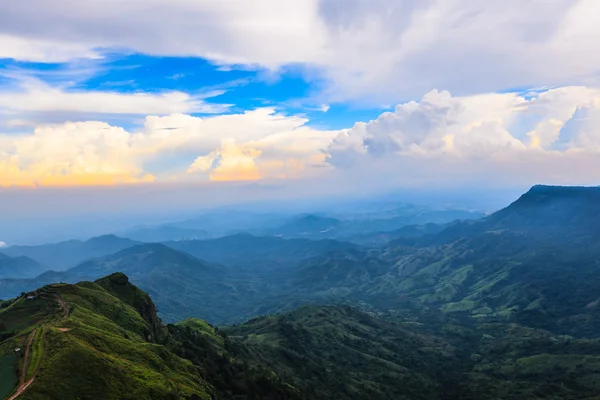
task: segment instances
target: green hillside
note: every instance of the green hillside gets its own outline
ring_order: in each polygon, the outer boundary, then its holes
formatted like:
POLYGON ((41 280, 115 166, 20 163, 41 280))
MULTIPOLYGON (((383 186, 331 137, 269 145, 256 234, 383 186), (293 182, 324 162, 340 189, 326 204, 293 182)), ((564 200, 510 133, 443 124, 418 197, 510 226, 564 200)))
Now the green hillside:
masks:
MULTIPOLYGON (((129 283, 125 275, 118 273, 94 282, 82 282, 75 285, 57 284, 46 286, 3 305, 0 315, 0 358, 0 397, 7 396, 17 388, 26 388, 18 397, 22 399, 205 399, 213 398, 220 392, 207 378, 206 365, 195 363, 174 354, 182 346, 157 317, 155 308, 148 295, 129 283)), ((234 379, 251 383, 262 378, 262 374, 252 372, 243 365, 223 380, 234 379)), ((214 341, 214 345, 221 348, 214 352, 227 364, 229 359, 223 341, 214 341)), ((277 392, 282 384, 276 380, 264 387, 266 391, 277 392)), ((204 364, 210 359, 203 359, 204 364)))
POLYGON ((256 361, 266 364, 282 376, 301 388, 309 399, 443 399, 443 392, 451 393, 450 387, 459 381, 452 371, 452 365, 458 363, 456 349, 441 338, 421 333, 416 333, 397 324, 379 319, 349 307, 304 307, 292 312, 276 316, 257 318, 242 325, 225 328, 226 333, 235 339, 241 340, 251 348, 256 361))
POLYGON ((163 325, 149 296, 131 283, 125 274, 117 273, 96 281, 74 284, 53 284, 0 304, 0 397, 10 398, 12 392, 20 399, 307 399, 563 399, 596 399, 600 392, 600 339, 569 336, 503 319, 464 318, 460 315, 431 308, 399 307, 384 313, 365 312, 350 306, 307 306, 281 314, 256 318, 240 325, 216 327, 200 319, 190 318, 175 324, 163 325))

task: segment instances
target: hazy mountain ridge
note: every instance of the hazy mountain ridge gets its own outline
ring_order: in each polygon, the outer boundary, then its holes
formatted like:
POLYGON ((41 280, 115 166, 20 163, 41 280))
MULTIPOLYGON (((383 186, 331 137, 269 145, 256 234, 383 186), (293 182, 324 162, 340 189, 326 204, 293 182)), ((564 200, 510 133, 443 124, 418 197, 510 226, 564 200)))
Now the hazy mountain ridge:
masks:
MULTIPOLYGON (((590 307, 599 298, 593 287, 600 284, 597 273, 600 244, 593 233, 597 226, 593 222, 598 216, 597 189, 535 187, 508 207, 481 220, 451 223, 437 233, 439 227, 408 230, 427 234, 398 239, 381 248, 366 248, 350 243, 331 240, 288 239, 240 234, 214 239, 167 242, 163 245, 144 245, 124 250, 123 254, 89 261, 69 272, 67 276, 54 276, 70 283, 82 278, 93 279, 111 272, 123 271, 131 275, 131 280, 152 294, 166 320, 173 321, 198 314, 214 323, 238 322, 246 318, 292 308, 306 303, 351 302, 366 303, 377 309, 386 310, 401 307, 432 307, 446 313, 481 319, 529 319, 539 327, 550 329, 543 316, 553 312, 553 331, 588 336, 600 323, 590 307), (587 319, 585 329, 570 323, 575 318, 587 319), (545 220, 550 228, 544 233, 539 231, 545 220), (155 250, 147 261, 143 258, 150 248, 155 250), (554 215, 557 208, 562 212, 560 221, 554 215), (129 258, 122 255, 132 251, 129 258)), ((0 288, 5 298, 52 281, 53 275, 21 282, 25 289, 20 289, 18 280, 0 280, 0 288)))
POLYGON ((11 257, 7 255, 0 253, 0 279, 4 279, 11 278, 15 279, 22 278, 29 278, 34 277, 44 271, 44 267, 39 263, 29 257, 23 256, 11 257))
POLYGON ((47 270, 61 271, 73 267, 82 262, 88 259, 108 255, 140 243, 131 240, 118 237, 114 235, 104 235, 84 241, 73 240, 52 244, 33 246, 11 246, 1 250, 2 252, 12 257, 22 256, 26 256, 45 266, 47 270))

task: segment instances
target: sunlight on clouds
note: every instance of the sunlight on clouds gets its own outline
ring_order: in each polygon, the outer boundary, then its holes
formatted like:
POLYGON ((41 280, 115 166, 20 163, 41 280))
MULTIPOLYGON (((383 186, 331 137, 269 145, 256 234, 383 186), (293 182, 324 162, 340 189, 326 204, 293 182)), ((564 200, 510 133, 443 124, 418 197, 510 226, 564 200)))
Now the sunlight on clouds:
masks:
POLYGON ((261 179, 261 175, 256 165, 255 160, 261 155, 261 151, 254 148, 238 146, 234 139, 223 139, 220 148, 205 156, 198 157, 188 170, 189 174, 199 171, 205 172, 210 170, 210 181, 237 181, 256 180, 261 179))
POLYGON ((495 179, 508 171, 526 167, 536 180, 568 175, 579 161, 587 167, 577 174, 582 178, 600 178, 597 159, 600 154, 600 90, 578 87, 566 87, 550 90, 526 97, 516 93, 488 94, 457 98, 445 91, 430 91, 419 100, 405 103, 369 122, 358 122, 350 129, 335 131, 318 130, 308 126, 306 117, 280 115, 269 107, 243 113, 202 118, 181 114, 162 116, 147 116, 139 129, 130 131, 104 122, 92 121, 39 126, 30 134, 0 135, 0 186, 46 186, 113 185, 158 181, 202 182, 211 181, 248 181, 282 179, 321 179, 331 174, 356 183, 392 174, 399 180, 409 180, 420 174, 429 174, 429 179, 444 179, 461 171, 463 177, 490 172, 495 179))
POLYGON ((268 178, 280 179, 298 177, 306 167, 324 161, 323 150, 336 133, 316 130, 304 126, 306 119, 293 116, 281 116, 271 109, 260 109, 241 114, 202 118, 181 114, 174 114, 164 117, 148 116, 142 128, 131 132, 104 122, 90 121, 43 126, 36 128, 32 134, 18 135, 0 135, 0 186, 41 186, 110 185, 169 180, 185 180, 238 181, 268 178), (192 154, 197 158, 185 171, 178 166, 170 166, 168 160, 174 156, 184 159, 192 154), (149 167, 156 162, 160 167, 149 167))
POLYGON ((80 122, 37 128, 32 135, 11 136, 5 135, 0 138, 0 186, 64 186, 87 185, 109 185, 153 181, 153 176, 142 172, 139 166, 132 158, 133 153, 130 143, 130 135, 123 129, 101 122, 80 122))

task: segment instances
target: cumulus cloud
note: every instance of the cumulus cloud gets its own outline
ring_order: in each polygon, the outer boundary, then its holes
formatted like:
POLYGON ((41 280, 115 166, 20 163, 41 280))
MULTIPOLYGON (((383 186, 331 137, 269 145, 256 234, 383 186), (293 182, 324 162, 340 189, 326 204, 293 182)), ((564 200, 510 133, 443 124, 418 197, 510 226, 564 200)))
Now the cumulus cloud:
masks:
POLYGON ((525 86, 590 84, 600 67, 600 53, 592 51, 600 38, 600 4, 594 0, 558 0, 550 1, 491 0, 483 2, 464 0, 374 0, 245 0, 191 2, 183 0, 149 0, 142 3, 108 0, 103 2, 23 0, 6 4, 0 17, 3 35, 0 39, 0 56, 40 61, 64 60, 71 57, 94 57, 100 48, 125 48, 149 54, 204 57, 219 63, 256 65, 274 69, 287 64, 308 65, 330 81, 324 101, 358 100, 380 103, 398 100, 399 95, 414 99, 435 87, 460 95, 491 92, 525 86))
POLYGON ((106 185, 159 182, 247 181, 302 178, 321 183, 350 182, 354 185, 401 185, 409 183, 483 179, 504 180, 518 179, 528 184, 542 181, 561 183, 593 183, 600 178, 600 90, 582 87, 564 87, 533 93, 511 93, 453 96, 450 92, 433 90, 419 100, 402 103, 370 122, 357 122, 351 129, 328 131, 311 128, 306 117, 283 115, 268 107, 243 113, 202 118, 180 113, 163 116, 147 116, 139 129, 129 129, 97 121, 75 122, 39 126, 30 133, 0 135, 0 186, 55 186, 106 185))
POLYGON ((202 180, 228 181, 289 177, 288 171, 311 166, 316 163, 325 163, 322 151, 336 132, 318 131, 305 126, 306 118, 281 116, 272 109, 259 109, 247 113, 204 118, 181 114, 165 116, 148 116, 141 130, 131 131, 99 121, 73 122, 38 127, 31 134, 11 135, 0 135, 0 186, 49 186, 108 185, 147 182, 158 180, 196 178, 202 180), (181 166, 181 160, 190 159, 188 166, 181 166))
POLYGON ((193 173, 200 171, 205 172, 210 171, 210 179, 213 181, 233 181, 256 180, 260 179, 261 175, 256 164, 256 159, 261 155, 262 151, 249 147, 244 147, 236 145, 235 139, 223 139, 221 145, 221 147, 205 156, 198 157, 187 171, 193 173))
POLYGON ((8 135, 0 136, 0 186, 27 186, 104 185, 152 181, 155 177, 142 171, 129 133, 123 129, 103 122, 89 122, 69 123, 53 126, 38 127, 32 134, 15 136, 8 135))
POLYGON ((565 87, 539 93, 532 97, 512 93, 479 95, 467 97, 453 97, 449 92, 431 91, 418 102, 408 102, 368 123, 359 122, 351 129, 341 132, 328 147, 328 162, 342 169, 372 171, 376 167, 378 173, 384 173, 385 168, 402 176, 418 175, 431 181, 469 177, 482 177, 488 174, 490 179, 522 178, 537 181, 560 179, 562 184, 570 179, 587 179, 588 184, 599 178, 597 158, 600 154, 600 90, 577 87, 565 87))

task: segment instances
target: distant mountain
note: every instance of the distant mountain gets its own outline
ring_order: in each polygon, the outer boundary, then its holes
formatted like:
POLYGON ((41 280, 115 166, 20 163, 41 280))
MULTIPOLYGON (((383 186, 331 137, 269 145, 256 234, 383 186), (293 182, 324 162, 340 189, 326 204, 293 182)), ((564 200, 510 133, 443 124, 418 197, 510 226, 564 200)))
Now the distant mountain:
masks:
POLYGON ((483 219, 466 221, 452 224, 437 234, 426 236, 417 242, 421 245, 435 245, 447 243, 463 238, 487 232, 509 231, 542 237, 548 240, 568 241, 575 237, 579 240, 595 240, 600 233, 600 187, 572 187, 536 185, 514 202, 502 210, 498 211, 483 219))
POLYGON ((351 250, 357 247, 351 244, 331 241, 286 240, 272 237, 260 238, 242 234, 225 238, 206 241, 172 242, 183 246, 185 250, 194 250, 214 260, 203 261, 183 251, 174 249, 162 244, 145 244, 133 246, 111 255, 88 260, 66 271, 45 273, 32 279, 0 279, 0 298, 8 298, 42 285, 57 281, 71 283, 84 279, 91 280, 117 271, 127 273, 133 282, 152 295, 159 307, 161 316, 168 321, 175 321, 189 315, 201 315, 206 319, 219 323, 236 321, 265 312, 271 312, 298 304, 296 300, 276 299, 287 291, 288 271, 299 260, 338 249, 351 250), (228 261, 228 266, 217 264, 213 261, 228 261))
POLYGON ((294 218, 277 227, 266 230, 264 233, 275 236, 279 236, 287 238, 306 238, 323 237, 325 238, 337 236, 338 232, 333 232, 341 228, 343 229, 343 222, 335 218, 331 218, 314 215, 302 215, 294 218))
POLYGON ((154 242, 161 242, 175 240, 183 240, 206 239, 211 238, 215 236, 204 230, 194 229, 188 229, 170 226, 159 226, 155 227, 147 227, 125 232, 121 234, 122 236, 135 241, 151 243, 154 242))
POLYGON ((384 309, 410 305, 417 307, 435 307, 444 312, 481 319, 510 318, 516 321, 525 321, 532 326, 575 335, 599 336, 600 318, 595 310, 599 297, 596 287, 600 287, 600 200, 600 189, 536 186, 508 207, 482 220, 452 224, 441 232, 410 240, 399 240, 378 251, 373 250, 359 254, 339 254, 334 258, 319 257, 305 261, 303 266, 297 268, 295 281, 289 285, 305 294, 328 299, 342 299, 366 302, 384 309), (575 319, 586 323, 574 323, 575 319))
POLYGON ((452 224, 456 223, 460 223, 460 221, 443 224, 428 223, 423 225, 408 225, 398 229, 390 231, 384 231, 357 235, 349 239, 353 242, 365 246, 384 246, 394 241, 403 240, 408 240, 418 238, 425 236, 437 234, 452 224))
POLYGON ((201 259, 237 267, 244 266, 251 266, 263 268, 270 267, 288 268, 297 262, 325 252, 340 250, 353 250, 360 247, 352 243, 329 240, 286 239, 266 236, 262 237, 242 233, 215 239, 207 240, 175 241, 164 243, 171 248, 186 252, 201 259))
POLYGON ((11 278, 28 278, 33 277, 41 273, 44 269, 41 264, 25 256, 11 257, 4 254, 0 253, 0 279, 11 278))
POLYGON ((3 253, 13 257, 25 256, 30 258, 43 265, 46 270, 54 270, 59 271, 68 269, 87 259, 104 256, 135 245, 139 243, 131 240, 122 238, 112 235, 106 235, 83 241, 74 240, 53 244, 34 246, 11 246, 2 250, 3 253))
POLYGON ((486 226, 496 229, 508 229, 542 235, 558 235, 562 236, 566 233, 574 235, 596 239, 600 231, 600 187, 567 187, 538 185, 533 187, 516 201, 504 209, 497 212, 485 220, 486 226))
POLYGON ((154 244, 143 244, 130 247, 111 255, 96 259, 89 260, 82 263, 75 267, 68 270, 69 273, 84 276, 91 276, 98 275, 102 276, 119 271, 126 273, 129 277, 144 276, 158 272, 164 273, 169 271, 173 273, 179 272, 188 273, 195 273, 201 271, 207 271, 208 267, 199 260, 187 254, 176 251, 164 245, 152 243, 154 244))
POLYGON ((331 239, 354 242, 360 244, 370 244, 379 245, 395 238, 407 236, 417 236, 423 234, 436 232, 442 229, 443 225, 458 220, 471 220, 481 218, 484 214, 477 212, 458 210, 424 210, 408 208, 402 215, 385 218, 377 217, 372 218, 359 214, 340 219, 316 215, 304 215, 296 217, 277 227, 258 231, 257 234, 277 236, 286 238, 331 239))
MULTIPOLYGON (((82 278, 91 279, 116 271, 123 271, 131 275, 132 281, 154 296, 164 318, 171 322, 186 316, 200 315, 214 323, 238 322, 249 317, 286 310, 307 303, 348 301, 381 310, 430 308, 461 318, 527 320, 529 325, 566 334, 591 337, 600 331, 600 317, 595 312, 599 297, 595 288, 600 286, 600 235, 596 235, 594 221, 600 210, 600 203, 595 202, 598 189, 535 187, 510 206, 482 220, 449 223, 440 231, 440 226, 404 227, 400 237, 379 248, 365 248, 351 243, 332 240, 287 239, 240 234, 209 240, 176 241, 136 246, 115 254, 85 262, 57 278, 69 283, 82 278), (573 324, 574 319, 585 320, 586 324, 573 324)), ((0 297, 7 298, 35 285, 48 282, 43 275, 29 280, 0 280, 0 297)))

